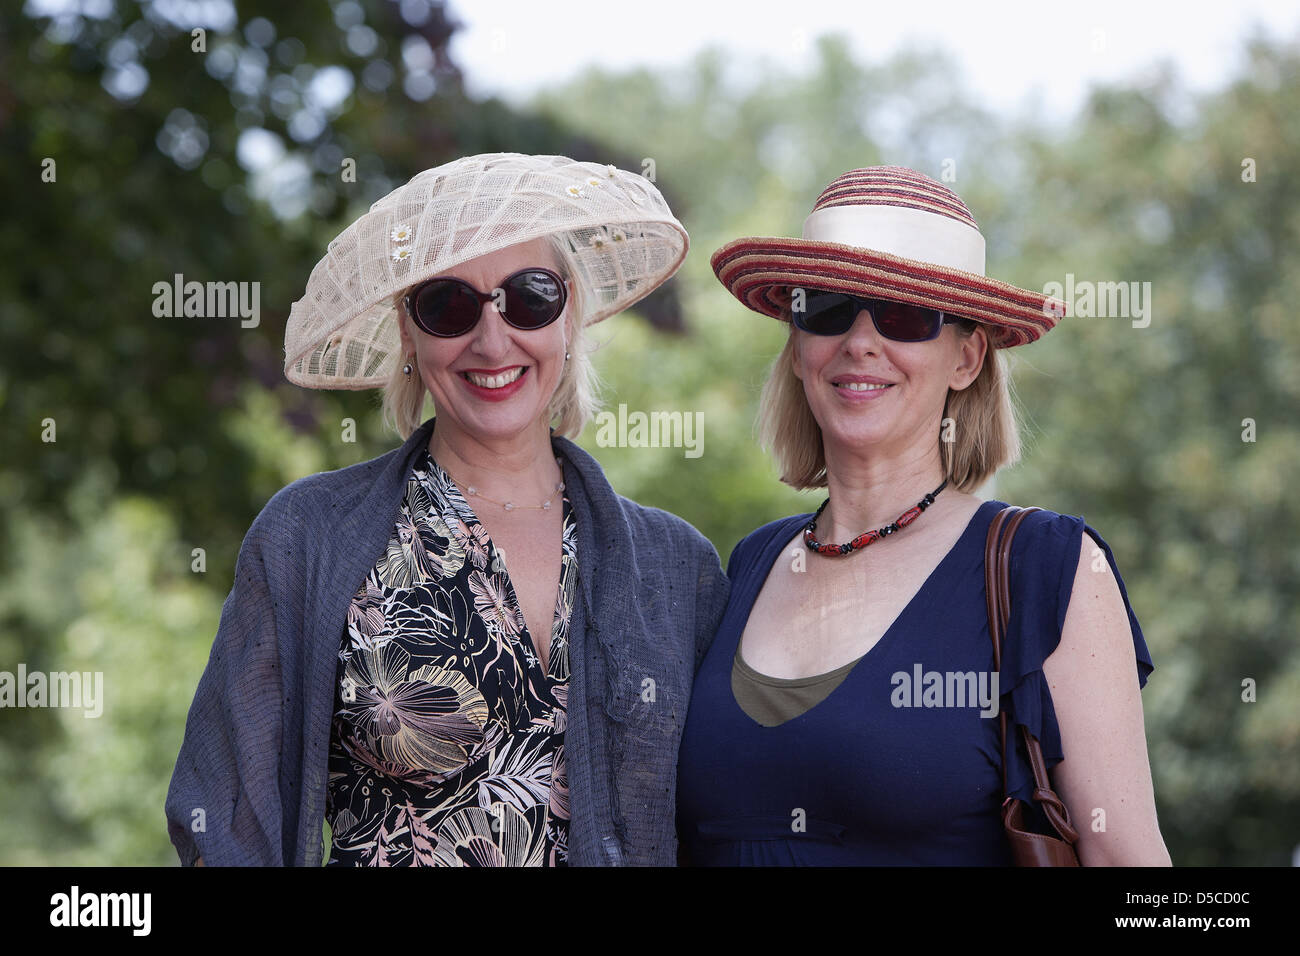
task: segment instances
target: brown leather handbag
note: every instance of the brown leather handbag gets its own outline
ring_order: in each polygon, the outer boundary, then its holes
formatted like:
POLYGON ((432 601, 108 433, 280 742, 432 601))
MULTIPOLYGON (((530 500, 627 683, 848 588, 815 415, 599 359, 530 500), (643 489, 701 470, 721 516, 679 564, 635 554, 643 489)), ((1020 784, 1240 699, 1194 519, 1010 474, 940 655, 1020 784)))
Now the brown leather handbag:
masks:
MULTIPOLYGON (((1060 838, 1024 830, 1025 803, 1007 794, 1007 713, 1000 707, 1004 801, 1002 807, 1002 817, 1015 865, 1033 867, 1080 865, 1075 845, 1079 835, 1070 822, 1068 809, 1051 787, 1039 742, 1024 725, 1019 725, 1035 780, 1034 799, 1039 803, 1060 838)), ((993 642, 995 666, 1000 674, 1002 641, 1010 618, 1010 592, 1009 579, 1011 544, 1017 528, 1029 513, 1040 509, 1009 506, 995 516, 990 527, 986 544, 985 581, 990 634, 993 642)))

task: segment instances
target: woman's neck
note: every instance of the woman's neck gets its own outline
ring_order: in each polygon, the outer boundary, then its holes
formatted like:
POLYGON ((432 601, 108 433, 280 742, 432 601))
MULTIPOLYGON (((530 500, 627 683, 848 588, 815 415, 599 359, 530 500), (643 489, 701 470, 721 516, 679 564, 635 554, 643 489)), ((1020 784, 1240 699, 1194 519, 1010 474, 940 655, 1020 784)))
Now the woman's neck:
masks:
POLYGON ((827 448, 828 494, 830 502, 818 523, 817 537, 823 541, 844 542, 863 532, 889 525, 926 495, 939 487, 945 477, 937 447, 926 451, 914 449, 911 454, 898 457, 868 456, 838 453, 832 448, 827 448))
POLYGON ((544 421, 506 440, 486 440, 438 420, 429 442, 429 454, 458 484, 473 485, 485 496, 523 501, 536 496, 540 501, 553 494, 563 475, 552 451, 550 429, 544 421))

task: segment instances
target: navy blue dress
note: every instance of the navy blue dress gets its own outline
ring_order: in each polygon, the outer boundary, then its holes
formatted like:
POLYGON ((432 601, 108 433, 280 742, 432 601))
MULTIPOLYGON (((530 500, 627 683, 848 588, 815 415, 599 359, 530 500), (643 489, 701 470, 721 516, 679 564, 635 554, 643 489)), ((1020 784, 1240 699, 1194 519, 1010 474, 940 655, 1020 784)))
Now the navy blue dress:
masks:
MULTIPOLYGON (((683 848, 691 865, 1011 865, 1000 813, 1003 793, 998 717, 982 717, 978 701, 956 707, 959 681, 944 679, 950 695, 943 699, 927 673, 989 675, 994 669, 984 594, 984 549, 988 527, 1005 502, 985 501, 958 540, 886 632, 828 697, 805 713, 774 727, 761 726, 738 706, 731 689, 732 661, 751 610, 771 568, 810 515, 797 515, 762 526, 736 545, 727 566, 733 589, 723 620, 697 675, 680 748, 678 776, 678 828, 683 848), (925 696, 917 683, 936 693, 925 696)), ((1024 723, 1039 740, 1049 769, 1064 757, 1042 662, 1058 647, 1085 530, 1103 552, 1125 602, 1133 637, 1140 687, 1154 667, 1109 547, 1083 519, 1041 510, 1023 520, 1011 549, 1012 609, 999 684, 1000 707, 1008 709, 1008 746, 1020 736, 1015 724, 1024 723)), ((1008 785, 1011 794, 1032 802, 1033 774, 1021 747, 1009 758, 1008 785)), ((1052 832, 1035 803, 1029 817, 1041 832, 1052 832)))

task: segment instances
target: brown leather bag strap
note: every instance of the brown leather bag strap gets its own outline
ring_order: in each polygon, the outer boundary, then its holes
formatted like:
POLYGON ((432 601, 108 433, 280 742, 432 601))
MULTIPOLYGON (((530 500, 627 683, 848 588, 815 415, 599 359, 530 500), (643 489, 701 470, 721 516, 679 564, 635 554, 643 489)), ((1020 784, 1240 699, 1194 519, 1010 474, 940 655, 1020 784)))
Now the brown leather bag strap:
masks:
POLYGON ((1072 826, 1067 807, 1051 787, 1049 778, 1039 741, 1030 734, 1027 727, 1021 724, 1021 729, 1035 779, 1034 799, 1038 801, 1048 819, 1063 839, 1070 843, 1076 842, 1078 838, 1077 830, 1072 826))
MULTIPOLYGON (((997 548, 1006 519, 1015 509, 1010 506, 995 514, 989 529, 986 542, 985 565, 985 584, 988 624, 993 646, 995 671, 1001 672, 1002 618, 998 602, 998 591, 996 582, 997 548)), ((1006 724, 1006 712, 999 706, 999 713, 1002 759, 1002 771, 1004 802, 1007 795, 1006 724)))
MULTIPOLYGON (((1010 568, 1011 546, 1015 532, 1030 512, 1041 510, 1033 507, 1022 509, 1009 505, 995 516, 990 527, 986 544, 985 567, 986 602, 988 610, 990 636, 993 642, 995 668, 1001 673, 1002 644, 1010 618, 1010 568)), ((1052 788, 1039 742, 1022 724, 1020 728, 1035 781, 1034 799, 1040 803, 1049 821, 1062 837, 1071 844, 1078 840, 1078 834, 1071 824, 1067 808, 1052 788)), ((1004 709, 999 708, 1001 737, 1004 804, 1010 796, 1007 785, 1007 716, 1004 709)))
MULTIPOLYGON (((990 634, 993 644, 995 669, 1001 673, 1001 651, 1004 634, 1010 618, 1009 571, 1011 541, 1017 528, 1031 510, 1008 506, 994 516, 986 542, 985 567, 985 585, 990 634)), ((999 714, 1002 754, 1002 767, 1004 802, 1008 795, 1007 778, 1007 720, 1005 710, 999 707, 999 714)))

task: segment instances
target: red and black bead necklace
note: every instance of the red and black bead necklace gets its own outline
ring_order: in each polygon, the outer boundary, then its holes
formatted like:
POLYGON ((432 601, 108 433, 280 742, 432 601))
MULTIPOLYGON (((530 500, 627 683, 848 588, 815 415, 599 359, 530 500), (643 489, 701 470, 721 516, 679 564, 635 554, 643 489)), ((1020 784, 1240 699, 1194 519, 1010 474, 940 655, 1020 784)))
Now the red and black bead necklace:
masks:
POLYGON ((829 502, 829 497, 823 503, 804 530, 804 541, 809 548, 827 556, 848 554, 896 532, 910 524, 933 503, 935 499, 948 483, 946 478, 935 490, 927 494, 914 506, 902 514, 891 524, 873 531, 865 532, 846 544, 822 544, 817 541, 814 534, 817 522, 829 502))

